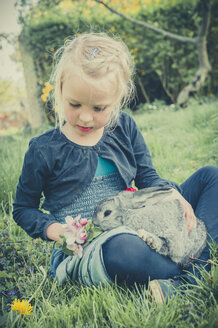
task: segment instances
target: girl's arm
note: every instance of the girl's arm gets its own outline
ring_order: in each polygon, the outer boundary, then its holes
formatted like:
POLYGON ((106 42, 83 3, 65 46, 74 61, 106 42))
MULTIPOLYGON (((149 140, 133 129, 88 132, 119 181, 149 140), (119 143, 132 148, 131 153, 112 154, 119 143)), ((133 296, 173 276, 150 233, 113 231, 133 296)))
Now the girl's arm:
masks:
POLYGON ((13 217, 17 224, 22 228, 33 238, 41 238, 45 240, 56 240, 58 237, 60 226, 56 226, 57 232, 53 226, 52 234, 48 228, 52 224, 57 223, 57 221, 53 215, 45 213, 39 210, 40 200, 46 179, 49 175, 48 167, 45 160, 38 149, 37 144, 35 141, 30 142, 29 148, 25 155, 22 171, 17 188, 16 194, 13 206, 13 217))

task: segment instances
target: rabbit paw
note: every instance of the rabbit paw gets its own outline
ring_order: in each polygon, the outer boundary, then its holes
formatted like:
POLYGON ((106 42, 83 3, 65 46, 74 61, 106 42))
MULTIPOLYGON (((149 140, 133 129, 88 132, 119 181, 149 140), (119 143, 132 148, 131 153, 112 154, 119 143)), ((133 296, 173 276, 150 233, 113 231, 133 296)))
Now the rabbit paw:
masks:
POLYGON ((145 241, 149 247, 157 251, 158 251, 162 248, 163 244, 162 240, 157 236, 153 235, 153 234, 148 232, 143 229, 139 229, 137 232, 139 237, 145 241))

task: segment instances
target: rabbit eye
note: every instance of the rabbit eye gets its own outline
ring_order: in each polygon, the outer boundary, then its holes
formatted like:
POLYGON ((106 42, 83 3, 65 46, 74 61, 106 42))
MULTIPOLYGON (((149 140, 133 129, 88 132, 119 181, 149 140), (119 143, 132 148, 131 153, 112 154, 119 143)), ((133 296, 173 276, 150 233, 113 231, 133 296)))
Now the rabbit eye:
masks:
POLYGON ((109 216, 110 215, 112 211, 110 210, 106 210, 104 213, 104 217, 109 216))

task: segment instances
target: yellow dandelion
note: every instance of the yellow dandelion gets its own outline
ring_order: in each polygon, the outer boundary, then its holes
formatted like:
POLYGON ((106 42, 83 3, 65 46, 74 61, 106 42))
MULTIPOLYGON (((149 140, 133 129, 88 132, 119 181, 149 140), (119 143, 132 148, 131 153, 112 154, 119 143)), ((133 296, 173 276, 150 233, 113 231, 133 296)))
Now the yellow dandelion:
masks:
POLYGON ((11 306, 12 311, 18 311, 18 312, 26 317, 28 316, 26 315, 30 315, 32 314, 33 306, 31 306, 31 304, 26 300, 22 300, 22 301, 15 299, 12 305, 11 306))
POLYGON ((49 85, 47 88, 47 92, 49 93, 54 87, 53 85, 49 85))
POLYGON ((46 82, 44 83, 45 87, 42 91, 44 92, 42 93, 47 93, 45 92, 50 91, 55 87, 48 82, 46 82))
POLYGON ((45 88, 42 89, 42 93, 44 94, 41 95, 41 99, 44 101, 42 102, 46 102, 49 95, 49 94, 54 87, 53 85, 49 84, 49 82, 45 82, 45 84, 44 82, 45 88))
POLYGON ((47 101, 47 96, 44 94, 42 94, 41 97, 42 101, 45 102, 47 101))

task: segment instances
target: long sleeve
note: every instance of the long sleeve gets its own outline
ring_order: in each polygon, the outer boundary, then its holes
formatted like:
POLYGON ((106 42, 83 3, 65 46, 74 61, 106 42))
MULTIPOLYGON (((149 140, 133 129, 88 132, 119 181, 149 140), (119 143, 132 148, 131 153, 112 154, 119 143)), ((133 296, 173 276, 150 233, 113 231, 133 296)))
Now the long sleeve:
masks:
POLYGON ((135 185, 140 189, 149 187, 158 186, 170 185, 176 189, 180 192, 180 187, 175 183, 169 180, 163 179, 159 176, 153 166, 151 156, 147 146, 141 133, 137 127, 135 121, 131 120, 130 130, 133 150, 137 166, 137 171, 135 179, 135 185))
POLYGON ((48 168, 45 160, 43 156, 37 146, 37 142, 31 141, 29 147, 29 148, 25 155, 22 171, 18 184, 15 198, 13 206, 13 217, 17 224, 23 228, 32 238, 41 238, 45 240, 49 240, 46 235, 46 230, 50 224, 58 221, 50 214, 43 213, 39 208, 40 201, 44 187, 44 184, 49 174, 48 168))

